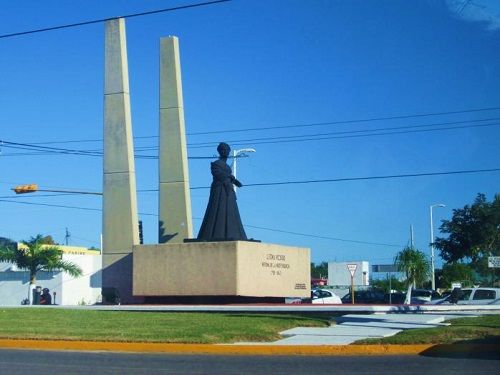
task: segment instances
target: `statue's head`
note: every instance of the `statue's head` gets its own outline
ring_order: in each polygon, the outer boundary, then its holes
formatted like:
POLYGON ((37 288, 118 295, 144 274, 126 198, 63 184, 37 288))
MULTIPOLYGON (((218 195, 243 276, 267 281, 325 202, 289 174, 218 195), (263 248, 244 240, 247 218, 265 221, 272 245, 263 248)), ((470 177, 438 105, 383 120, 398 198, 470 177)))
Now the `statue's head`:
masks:
POLYGON ((218 145, 217 150, 218 152, 221 157, 225 157, 226 159, 229 155, 230 151, 231 150, 229 145, 226 143, 222 142, 218 145))

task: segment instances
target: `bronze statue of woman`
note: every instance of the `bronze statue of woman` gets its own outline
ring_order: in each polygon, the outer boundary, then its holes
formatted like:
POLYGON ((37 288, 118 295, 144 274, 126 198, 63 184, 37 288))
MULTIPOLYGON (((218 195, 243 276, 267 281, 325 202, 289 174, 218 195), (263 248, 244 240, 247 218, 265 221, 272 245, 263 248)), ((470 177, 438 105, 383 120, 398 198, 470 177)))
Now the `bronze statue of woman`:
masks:
POLYGON ((230 153, 230 146, 225 143, 220 143, 217 148, 219 155, 219 159, 211 163, 211 171, 213 178, 210 190, 210 196, 205 214, 197 239, 202 241, 233 240, 248 240, 242 224, 236 200, 236 195, 233 186, 241 187, 242 185, 232 174, 231 168, 227 165, 227 159, 230 153))

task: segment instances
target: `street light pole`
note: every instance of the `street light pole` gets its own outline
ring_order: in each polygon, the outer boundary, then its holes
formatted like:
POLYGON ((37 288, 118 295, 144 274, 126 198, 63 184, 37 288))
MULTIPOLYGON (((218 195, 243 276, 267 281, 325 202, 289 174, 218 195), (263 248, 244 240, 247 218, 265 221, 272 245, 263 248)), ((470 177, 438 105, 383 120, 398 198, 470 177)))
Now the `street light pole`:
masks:
MULTIPOLYGON (((256 150, 252 148, 244 148, 246 149, 234 150, 233 151, 232 170, 234 177, 237 178, 237 159, 240 154, 245 155, 245 153, 256 152, 256 150)), ((237 187, 235 186, 234 188, 236 192, 237 187)))
POLYGON ((443 204, 433 204, 435 205, 430 205, 430 239, 431 261, 431 286, 432 290, 435 290, 435 265, 434 246, 434 242, 433 221, 433 207, 445 207, 445 205, 443 204))

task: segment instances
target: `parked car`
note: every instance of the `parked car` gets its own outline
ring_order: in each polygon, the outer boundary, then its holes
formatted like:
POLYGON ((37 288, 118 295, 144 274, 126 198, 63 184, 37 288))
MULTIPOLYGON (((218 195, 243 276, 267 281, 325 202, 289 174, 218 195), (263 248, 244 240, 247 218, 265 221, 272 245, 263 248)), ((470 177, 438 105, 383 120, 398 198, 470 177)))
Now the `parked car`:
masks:
MULTIPOLYGON (((458 299, 457 304, 466 305, 486 305, 490 304, 495 305, 500 305, 500 288, 476 287, 478 288, 464 288, 460 290, 462 291, 461 295, 458 299)), ((434 300, 426 303, 429 304, 452 304, 451 299, 452 295, 451 294, 446 297, 441 299, 434 300)))
MULTIPOLYGON (((358 291, 354 291, 354 302, 361 304, 385 304, 385 295, 382 291, 376 290, 360 290, 358 291)), ((352 303, 351 293, 347 293, 342 299, 342 303, 346 304, 347 303, 352 303)))
POLYGON ((392 292, 389 297, 389 293, 386 293, 384 296, 384 302, 387 304, 403 304, 405 300, 406 294, 407 293, 397 292, 392 292))
POLYGON ((313 304, 342 304, 342 302, 341 298, 332 291, 324 289, 315 289, 311 291, 311 299, 313 304))
POLYGON ((413 289, 411 293, 411 303, 414 304, 423 304, 429 302, 433 300, 438 300, 442 298, 442 296, 437 292, 432 290, 422 289, 413 289))
POLYGON ((341 304, 342 302, 339 296, 332 291, 324 289, 312 289, 310 298, 299 298, 297 297, 285 298, 285 303, 288 304, 311 304, 309 303, 318 304, 341 304))

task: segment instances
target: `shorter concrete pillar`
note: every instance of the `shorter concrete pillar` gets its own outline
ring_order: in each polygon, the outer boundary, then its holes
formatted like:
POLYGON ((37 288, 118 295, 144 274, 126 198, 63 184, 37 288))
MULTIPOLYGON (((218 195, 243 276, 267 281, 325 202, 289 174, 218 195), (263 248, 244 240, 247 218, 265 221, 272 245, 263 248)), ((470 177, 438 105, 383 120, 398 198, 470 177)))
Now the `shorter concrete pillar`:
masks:
POLYGON ((160 39, 160 101, 159 116, 160 120, 159 141, 159 243, 182 243, 185 238, 192 238, 192 220, 186 142, 182 89, 178 38, 173 36, 160 39))

